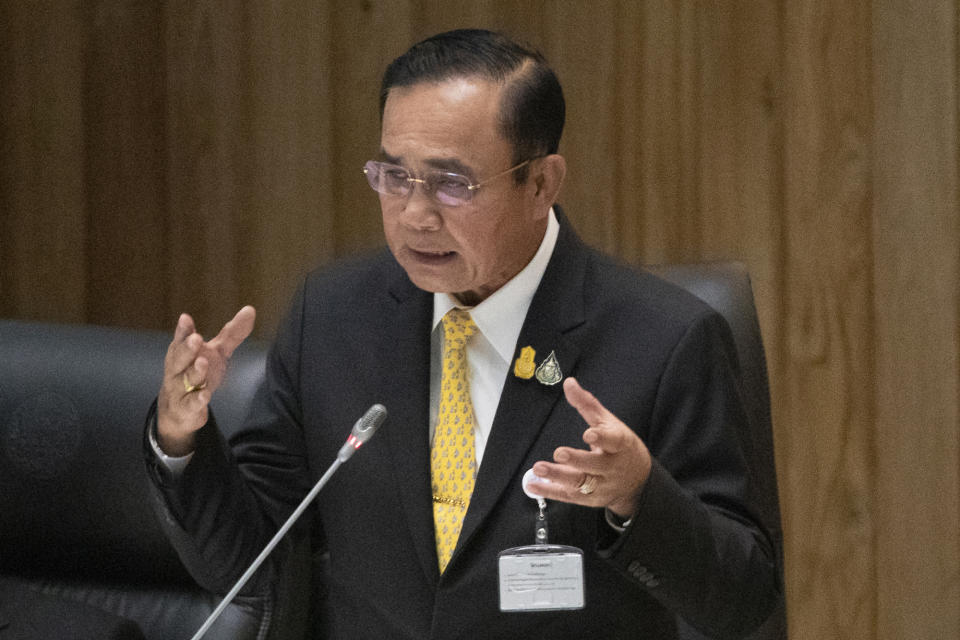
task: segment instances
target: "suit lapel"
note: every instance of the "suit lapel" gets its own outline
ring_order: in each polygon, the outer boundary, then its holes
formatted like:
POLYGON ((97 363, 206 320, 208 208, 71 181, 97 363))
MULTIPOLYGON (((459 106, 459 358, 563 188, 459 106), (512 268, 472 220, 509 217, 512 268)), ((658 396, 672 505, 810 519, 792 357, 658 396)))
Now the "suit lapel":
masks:
MULTIPOLYGON (((452 562, 456 560, 458 553, 493 509, 503 493, 508 490, 520 490, 520 486, 512 486, 512 480, 522 474, 521 464, 540 433, 556 403, 563 398, 562 384, 546 385, 533 378, 525 380, 515 377, 511 363, 471 500, 452 562)), ((550 262, 528 312, 515 349, 514 359, 522 347, 531 346, 535 349, 537 365, 553 351, 565 377, 572 372, 580 353, 579 342, 567 333, 584 322, 584 280, 587 251, 576 236, 565 219, 561 218, 560 233, 550 262)))
POLYGON ((403 508, 418 557, 428 581, 434 584, 439 577, 433 531, 429 453, 429 397, 430 327, 432 316, 432 295, 416 288, 397 265, 389 290, 389 297, 382 317, 381 342, 375 353, 388 375, 384 403, 389 413, 384 435, 389 441, 389 449, 400 502, 403 508))

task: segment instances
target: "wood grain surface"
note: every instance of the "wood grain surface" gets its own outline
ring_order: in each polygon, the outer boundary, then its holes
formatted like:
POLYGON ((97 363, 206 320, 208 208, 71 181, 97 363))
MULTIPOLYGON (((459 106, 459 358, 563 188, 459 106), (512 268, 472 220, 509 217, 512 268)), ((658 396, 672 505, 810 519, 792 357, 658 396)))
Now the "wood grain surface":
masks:
POLYGON ((212 332, 244 303, 259 307, 259 336, 270 337, 302 275, 316 265, 382 245, 378 204, 360 171, 379 146, 378 91, 383 67, 414 41, 448 27, 481 26, 503 30, 542 50, 560 74, 569 107, 562 149, 570 168, 560 199, 580 233, 590 242, 630 263, 738 259, 751 269, 769 361, 786 551, 789 620, 793 639, 943 639, 960 637, 960 6, 960 0, 699 0, 526 0, 378 0, 280 1, 0 0, 0 316, 171 330, 180 311, 191 311, 204 331, 212 332))

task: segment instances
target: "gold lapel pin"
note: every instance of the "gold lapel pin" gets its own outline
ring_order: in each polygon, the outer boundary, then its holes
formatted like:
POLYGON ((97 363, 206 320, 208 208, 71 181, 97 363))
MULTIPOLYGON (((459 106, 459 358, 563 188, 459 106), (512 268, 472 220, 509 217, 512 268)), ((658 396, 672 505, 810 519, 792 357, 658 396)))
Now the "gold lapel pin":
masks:
POLYGON ((521 349, 520 356, 516 359, 514 367, 514 375, 519 378, 524 379, 529 379, 533 377, 536 367, 534 359, 536 351, 531 347, 527 346, 521 349))

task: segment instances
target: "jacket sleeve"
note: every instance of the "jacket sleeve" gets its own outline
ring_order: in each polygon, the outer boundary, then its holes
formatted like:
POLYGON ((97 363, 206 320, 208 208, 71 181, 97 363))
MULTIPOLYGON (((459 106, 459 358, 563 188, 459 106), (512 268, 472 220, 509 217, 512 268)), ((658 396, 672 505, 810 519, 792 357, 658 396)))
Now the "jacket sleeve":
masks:
MULTIPOLYGON (((265 380, 257 392, 244 425, 227 440, 218 427, 213 410, 207 424, 197 432, 197 444, 193 457, 182 473, 173 475, 157 457, 145 435, 144 454, 152 487, 152 501, 162 527, 190 573, 202 587, 216 593, 226 593, 252 562, 308 491, 309 477, 301 428, 298 387, 301 292, 267 357, 265 380)), ((266 593, 275 576, 275 565, 269 561, 256 574, 241 593, 251 595, 266 593)), ((291 534, 302 535, 310 518, 306 515, 291 534)), ((147 419, 147 429, 154 429, 156 402, 147 419)), ((286 542, 274 552, 280 557, 289 546, 286 542)))
POLYGON ((741 439, 747 418, 741 402, 736 351, 727 324, 713 311, 704 314, 691 324, 673 350, 659 384, 651 422, 645 440, 654 458, 651 475, 642 491, 638 510, 624 533, 601 540, 601 553, 623 574, 702 633, 715 638, 741 638, 763 623, 780 598, 781 583, 774 548, 755 508, 750 467, 744 457, 741 439))

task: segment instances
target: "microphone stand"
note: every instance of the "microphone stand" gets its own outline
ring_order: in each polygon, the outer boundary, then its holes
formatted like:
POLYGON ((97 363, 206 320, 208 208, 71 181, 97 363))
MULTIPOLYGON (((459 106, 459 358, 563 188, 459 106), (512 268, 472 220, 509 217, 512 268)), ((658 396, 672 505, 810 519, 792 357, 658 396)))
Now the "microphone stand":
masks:
POLYGON ((296 522, 339 467, 365 442, 369 439, 386 417, 386 409, 381 405, 375 404, 356 423, 347 442, 343 445, 334 461, 261 552, 190 640, 200 640, 278 544, 283 537, 296 522))

